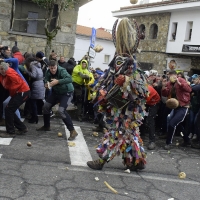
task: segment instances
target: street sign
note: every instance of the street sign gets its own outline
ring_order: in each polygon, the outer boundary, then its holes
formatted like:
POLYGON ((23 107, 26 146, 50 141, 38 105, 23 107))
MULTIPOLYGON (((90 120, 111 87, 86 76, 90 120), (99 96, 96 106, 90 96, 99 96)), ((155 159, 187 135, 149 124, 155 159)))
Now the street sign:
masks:
POLYGON ((96 55, 96 53, 94 49, 90 47, 89 50, 89 56, 90 58, 94 58, 96 55))
POLYGON ((94 48, 95 44, 96 36, 96 29, 94 28, 92 28, 92 31, 90 43, 90 47, 94 48))

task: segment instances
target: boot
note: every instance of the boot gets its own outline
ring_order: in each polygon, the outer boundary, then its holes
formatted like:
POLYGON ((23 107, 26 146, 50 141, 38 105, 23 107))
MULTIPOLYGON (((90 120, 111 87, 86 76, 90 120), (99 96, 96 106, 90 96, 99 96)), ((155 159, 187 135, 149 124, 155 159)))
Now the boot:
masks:
POLYGON ((37 116, 32 116, 31 119, 28 120, 28 123, 36 123, 37 125, 38 121, 38 116, 36 115, 37 116))
POLYGON ((77 136, 78 134, 75 130, 71 130, 73 131, 70 131, 70 137, 67 139, 70 141, 74 140, 77 136))
POLYGON ((2 120, 0 122, 0 126, 6 126, 5 121, 6 120, 2 118, 2 120))
POLYGON ((104 160, 98 159, 99 160, 92 161, 88 161, 87 163, 88 167, 92 168, 90 169, 98 170, 102 170, 103 166, 104 166, 105 162, 104 160))
POLYGON ((103 132, 103 128, 99 126, 92 128, 92 131, 99 132, 103 132))
POLYGON ((50 127, 50 114, 44 114, 43 117, 44 123, 44 127, 50 127))
POLYGON ((35 130, 40 131, 51 131, 50 126, 50 114, 44 114, 43 117, 44 122, 44 126, 43 126, 40 128, 35 130))

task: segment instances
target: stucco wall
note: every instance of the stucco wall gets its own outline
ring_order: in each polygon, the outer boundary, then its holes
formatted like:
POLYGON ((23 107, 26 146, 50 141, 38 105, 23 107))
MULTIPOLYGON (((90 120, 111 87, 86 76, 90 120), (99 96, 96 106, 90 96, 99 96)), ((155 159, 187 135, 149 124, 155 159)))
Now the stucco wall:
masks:
MULTIPOLYGON (((110 59, 109 62, 113 59, 115 52, 115 48, 113 42, 108 40, 99 39, 97 38, 95 43, 97 46, 97 44, 101 45, 104 49, 100 53, 96 53, 96 55, 94 59, 92 59, 91 63, 91 67, 95 68, 99 67, 103 70, 107 69, 108 67, 108 63, 104 63, 104 55, 110 55, 110 59)), ((90 43, 90 37, 77 35, 76 38, 75 48, 74 57, 76 60, 80 60, 88 51, 90 43)))
MULTIPOLYGON (((183 44, 196 45, 200 45, 200 14, 199 9, 197 10, 193 10, 192 12, 190 11, 174 12, 171 14, 171 18, 170 23, 168 40, 166 52, 175 53, 182 53, 182 50, 183 44), (191 40, 185 40, 187 22, 193 22, 192 33, 191 40), (176 38, 175 40, 171 40, 172 29, 172 25, 173 23, 177 23, 177 27, 176 38)), ((196 54, 194 53, 187 53, 190 54, 196 54)), ((200 53, 196 53, 199 54, 200 56, 200 53)))

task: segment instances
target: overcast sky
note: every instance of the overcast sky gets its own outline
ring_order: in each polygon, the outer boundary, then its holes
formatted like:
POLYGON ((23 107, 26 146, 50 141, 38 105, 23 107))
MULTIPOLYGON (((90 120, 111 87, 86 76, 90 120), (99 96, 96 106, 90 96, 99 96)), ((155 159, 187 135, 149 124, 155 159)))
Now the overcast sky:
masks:
MULTIPOLYGON (((130 6, 133 4, 130 4, 130 0, 93 0, 92 2, 88 3, 80 8, 79 11, 78 20, 77 24, 80 25, 91 27, 98 28, 102 27, 108 29, 112 29, 113 24, 116 18, 112 17, 112 11, 120 10, 120 7, 130 6)), ((162 0, 151 0, 148 2, 157 2, 162 0)), ((138 0, 139 3, 140 0, 138 0)))

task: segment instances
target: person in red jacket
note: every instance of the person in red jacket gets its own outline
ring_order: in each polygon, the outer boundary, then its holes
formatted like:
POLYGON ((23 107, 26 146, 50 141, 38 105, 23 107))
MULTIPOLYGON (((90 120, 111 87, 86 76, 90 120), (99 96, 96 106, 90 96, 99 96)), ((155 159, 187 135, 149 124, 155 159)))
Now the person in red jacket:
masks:
POLYGON ((9 91, 11 98, 5 109, 6 129, 6 133, 0 133, 0 137, 15 137, 16 134, 22 134, 26 132, 27 132, 27 128, 16 115, 15 112, 29 97, 30 93, 30 89, 28 85, 22 78, 14 69, 10 68, 8 63, 3 62, 3 60, 0 60, 0 82, 5 89, 9 91), (15 126, 18 130, 16 133, 15 128, 15 126))
MULTIPOLYGON (((182 122, 183 122, 187 114, 189 109, 190 99, 190 94, 192 90, 190 86, 185 79, 181 78, 182 77, 177 77, 177 71, 173 70, 169 72, 169 76, 170 80, 162 89, 162 96, 164 96, 170 98, 174 98, 178 100, 179 104, 179 106, 173 110, 173 113, 169 120, 168 127, 168 132, 167 137, 166 144, 164 148, 165 150, 169 150, 170 148, 170 144, 172 144, 173 137, 175 133, 177 126, 182 122)), ((181 145, 184 146, 190 145, 190 141, 187 134, 185 132, 182 128, 184 143, 181 145)))
POLYGON ((146 109, 148 113, 148 116, 145 118, 143 127, 141 127, 143 132, 145 128, 147 128, 149 133, 149 142, 148 149, 151 150, 155 149, 156 145, 155 144, 155 120, 157 113, 159 107, 160 97, 157 91, 150 85, 148 85, 149 94, 147 98, 146 96, 146 109))
POLYGON ((18 59, 19 64, 21 65, 25 59, 24 57, 19 50, 20 49, 16 46, 13 46, 12 49, 12 55, 13 57, 18 59))

